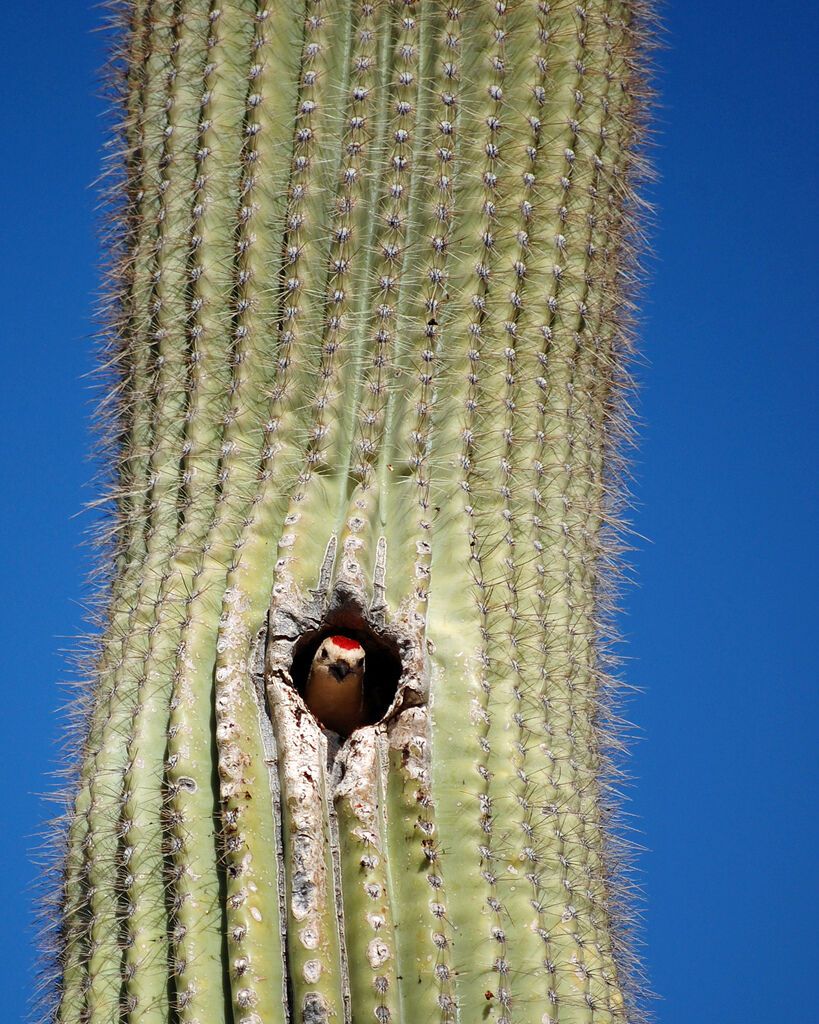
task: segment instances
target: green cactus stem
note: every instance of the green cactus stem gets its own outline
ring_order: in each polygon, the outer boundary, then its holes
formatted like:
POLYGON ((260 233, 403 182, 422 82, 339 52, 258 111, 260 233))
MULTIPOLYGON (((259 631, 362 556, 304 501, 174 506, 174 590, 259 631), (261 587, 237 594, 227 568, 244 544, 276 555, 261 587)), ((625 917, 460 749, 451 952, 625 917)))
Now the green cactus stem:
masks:
POLYGON ((111 329, 116 488, 110 517, 114 567, 69 818, 61 894, 62 924, 53 1018, 63 1024, 400 1024, 625 1024, 641 1014, 621 918, 627 883, 615 868, 610 786, 612 763, 609 595, 616 577, 618 482, 639 206, 636 196, 651 14, 637 1, 465 0, 130 0, 118 8, 121 174, 117 187, 121 218, 111 329), (367 724, 346 738, 328 732, 301 698, 312 657, 324 637, 341 633, 364 644, 367 724))

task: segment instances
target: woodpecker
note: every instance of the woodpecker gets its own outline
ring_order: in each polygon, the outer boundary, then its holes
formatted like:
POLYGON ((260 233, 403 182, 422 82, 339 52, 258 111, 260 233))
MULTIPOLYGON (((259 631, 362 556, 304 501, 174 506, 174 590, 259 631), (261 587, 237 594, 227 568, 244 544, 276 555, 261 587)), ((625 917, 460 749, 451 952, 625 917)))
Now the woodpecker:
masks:
POLYGON ((357 641, 342 635, 335 635, 324 639, 317 650, 312 663, 305 688, 304 697, 308 708, 325 727, 345 737, 365 723, 363 680, 364 674, 365 651, 357 641))

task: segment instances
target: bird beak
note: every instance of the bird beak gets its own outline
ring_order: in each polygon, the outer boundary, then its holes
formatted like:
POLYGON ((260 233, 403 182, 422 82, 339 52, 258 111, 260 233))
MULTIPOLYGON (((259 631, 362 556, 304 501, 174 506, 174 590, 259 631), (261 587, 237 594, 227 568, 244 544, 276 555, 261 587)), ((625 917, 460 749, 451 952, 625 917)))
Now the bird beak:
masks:
POLYGON ((338 662, 333 664, 329 668, 330 672, 336 677, 340 683, 350 671, 350 667, 344 662, 338 662))

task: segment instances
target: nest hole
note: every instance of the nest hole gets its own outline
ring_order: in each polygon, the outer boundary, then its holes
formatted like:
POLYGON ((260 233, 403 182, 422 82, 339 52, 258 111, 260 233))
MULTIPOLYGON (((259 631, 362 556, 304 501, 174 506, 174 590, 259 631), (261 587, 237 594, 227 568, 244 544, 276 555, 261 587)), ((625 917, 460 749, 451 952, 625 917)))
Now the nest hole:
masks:
POLYGON ((376 632, 358 611, 347 607, 330 612, 319 628, 304 632, 294 644, 290 671, 294 686, 303 697, 312 661, 318 648, 326 637, 338 634, 349 637, 361 644, 365 652, 365 669, 363 681, 364 725, 371 725, 381 720, 394 702, 402 677, 402 663, 397 642, 376 632))

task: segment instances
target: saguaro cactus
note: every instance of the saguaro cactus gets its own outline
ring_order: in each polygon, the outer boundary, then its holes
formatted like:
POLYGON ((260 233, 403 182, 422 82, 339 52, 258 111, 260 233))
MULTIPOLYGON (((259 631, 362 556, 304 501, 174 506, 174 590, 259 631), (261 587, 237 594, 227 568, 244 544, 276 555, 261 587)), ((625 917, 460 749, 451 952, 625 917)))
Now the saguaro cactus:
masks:
POLYGON ((66 837, 56 1017, 62 1024, 357 1022, 544 1024, 602 1024, 630 1019, 628 969, 614 910, 619 900, 608 817, 604 608, 611 567, 617 445, 636 204, 631 191, 642 104, 646 13, 636 2, 507 0, 133 0, 122 8, 120 72, 124 174, 111 332, 115 432, 114 563, 66 837), (367 724, 348 737, 331 735, 303 703, 304 678, 319 643, 333 633, 357 639, 366 649, 367 724))

